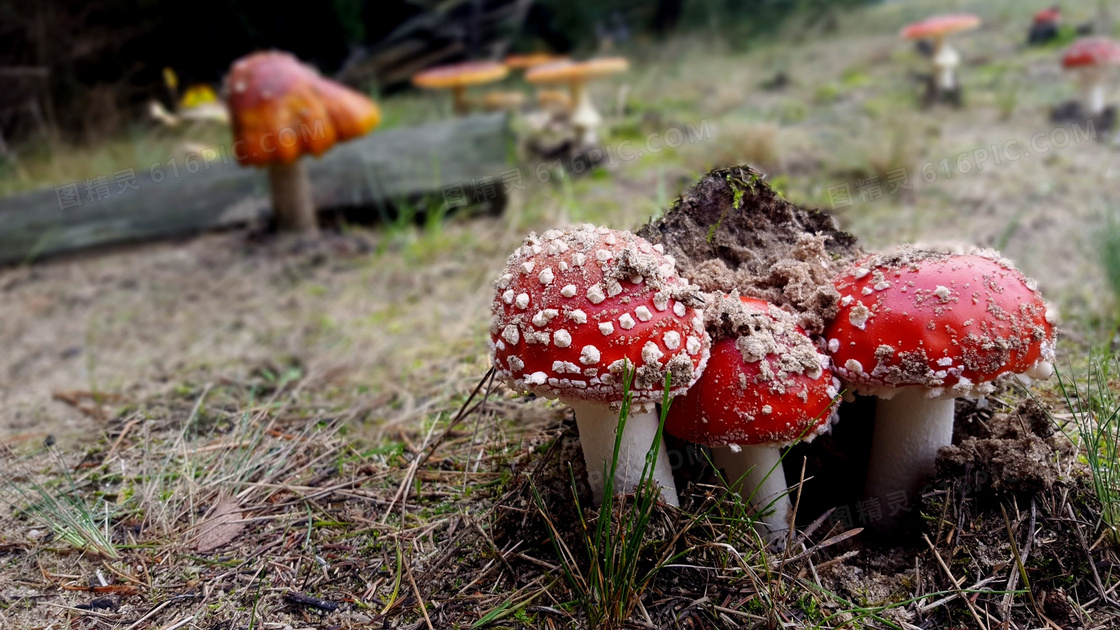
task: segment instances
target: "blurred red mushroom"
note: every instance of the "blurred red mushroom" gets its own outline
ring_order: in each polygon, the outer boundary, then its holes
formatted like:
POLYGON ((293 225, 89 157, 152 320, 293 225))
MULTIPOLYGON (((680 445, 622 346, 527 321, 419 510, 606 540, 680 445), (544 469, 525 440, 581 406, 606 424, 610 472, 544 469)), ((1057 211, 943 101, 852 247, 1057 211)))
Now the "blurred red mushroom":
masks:
MULTIPOLYGON (((541 235, 531 234, 509 259, 497 282, 490 329, 493 365, 512 388, 560 400, 574 410, 595 503, 603 501, 605 479, 614 455, 615 437, 627 374, 631 375, 632 406, 623 431, 613 485, 615 494, 634 491, 641 478, 646 456, 658 434, 660 422, 653 406, 662 400, 667 375, 672 395, 680 395, 697 380, 709 357, 710 342, 702 324, 702 295, 676 273, 674 261, 648 242, 628 232, 584 225, 563 230, 549 230, 541 235)), ((663 442, 653 463, 653 480, 661 486, 663 501, 676 506, 679 500, 663 442)))
POLYGON ((1044 44, 1058 37, 1061 24, 1061 12, 1059 6, 1054 6, 1040 10, 1034 15, 1032 23, 1028 32, 1028 44, 1039 45, 1044 44))
POLYGON ((725 470, 725 479, 759 515, 756 529, 769 542, 780 542, 791 527, 792 512, 781 462, 781 449, 799 440, 809 441, 829 427, 838 383, 828 368, 828 361, 790 314, 764 300, 734 296, 717 298, 709 307, 729 329, 730 336, 714 342, 707 367, 694 387, 671 403, 664 430, 675 436, 711 448, 713 464, 725 470))
POLYGON ((896 253, 866 257, 843 272, 835 282, 841 296, 841 311, 824 333, 837 375, 858 393, 879 397, 865 495, 883 504, 885 520, 872 525, 889 530, 898 521, 884 507, 915 502, 915 493, 933 472, 938 449, 951 443, 956 397, 980 398, 994 391, 994 381, 1005 373, 1046 380, 1051 374, 1054 355, 1054 313, 1049 311, 1033 281, 1020 274, 1010 262, 991 250, 968 255, 952 255, 905 248, 896 253))
POLYGON ((1105 69, 1109 66, 1120 64, 1120 43, 1108 37, 1090 37, 1077 40, 1063 53, 1062 62, 1063 68, 1077 72, 1082 86, 1085 92, 1085 106, 1090 116, 1097 116, 1105 112, 1105 69))
POLYGON ((312 233, 318 230, 308 175, 299 157, 306 153, 319 156, 337 143, 364 135, 380 123, 380 112, 376 104, 361 93, 324 78, 290 54, 271 51, 251 54, 235 62, 226 80, 227 101, 235 143, 234 154, 241 165, 259 165, 268 167, 272 202, 279 230, 312 233))
POLYGON ((1059 6, 1053 6, 1039 11, 1034 15, 1033 22, 1035 24, 1058 24, 1061 19, 1061 12, 1059 6))

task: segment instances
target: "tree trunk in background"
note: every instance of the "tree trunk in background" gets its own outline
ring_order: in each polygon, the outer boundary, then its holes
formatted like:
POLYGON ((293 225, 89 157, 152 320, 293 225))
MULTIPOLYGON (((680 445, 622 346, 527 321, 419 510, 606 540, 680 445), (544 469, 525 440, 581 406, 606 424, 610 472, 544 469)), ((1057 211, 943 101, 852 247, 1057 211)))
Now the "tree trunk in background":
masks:
MULTIPOLYGON (((197 232, 266 221, 271 215, 267 169, 239 167, 226 150, 212 149, 210 154, 186 158, 182 156, 135 168, 130 182, 113 172, 103 173, 100 188, 94 180, 67 182, 64 186, 0 198, 0 263, 25 262, 41 256, 133 241, 189 235, 197 232)), ((513 140, 505 114, 461 118, 414 128, 397 128, 339 145, 319 159, 304 158, 300 164, 308 170, 315 208, 344 210, 348 220, 372 222, 393 217, 385 212, 403 201, 427 198, 433 208, 445 207, 450 211, 473 202, 488 202, 492 211, 500 210, 505 199, 503 181, 517 173, 516 186, 529 186, 533 173, 518 171, 507 162, 513 140)))
POLYGON ((683 10, 684 0, 658 0, 657 10, 654 18, 654 22, 653 26, 654 30, 660 34, 668 34, 672 32, 678 24, 683 10))

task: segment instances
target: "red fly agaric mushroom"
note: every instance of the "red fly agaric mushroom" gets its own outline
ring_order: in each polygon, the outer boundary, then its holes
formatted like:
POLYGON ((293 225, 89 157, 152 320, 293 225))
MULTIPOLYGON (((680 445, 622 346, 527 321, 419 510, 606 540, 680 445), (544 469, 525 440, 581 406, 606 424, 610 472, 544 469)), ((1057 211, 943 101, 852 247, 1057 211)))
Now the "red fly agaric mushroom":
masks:
POLYGON ((1105 98, 1104 71, 1107 66, 1120 64, 1120 43, 1107 37, 1089 37, 1077 40, 1067 49, 1062 58, 1063 69, 1077 71, 1082 88, 1085 92, 1085 105, 1090 116, 1098 116, 1105 111, 1105 98))
POLYGON ((453 94, 453 106, 456 114, 464 115, 470 112, 470 104, 467 97, 467 90, 470 86, 492 83, 504 79, 509 74, 509 69, 501 63, 488 61, 477 61, 452 64, 431 68, 412 77, 413 84, 424 89, 451 89, 453 94))
POLYGON ((1039 11, 1034 15, 1032 23, 1028 31, 1027 43, 1034 45, 1044 44, 1059 37, 1062 20, 1061 9, 1056 5, 1039 11))
POLYGON ((710 333, 722 339, 714 341, 707 367, 695 385, 671 403, 664 430, 675 436, 711 448, 713 464, 725 470, 725 480, 762 515, 757 522, 759 532, 767 541, 780 542, 789 529, 792 516, 785 477, 780 461, 782 448, 802 439, 808 441, 827 429, 833 416, 832 404, 839 384, 828 369, 829 362, 790 314, 764 300, 734 295, 716 298, 707 308, 710 333))
POLYGON ((904 27, 901 36, 905 39, 918 40, 916 39, 932 40, 934 45, 931 61, 933 66, 935 83, 939 90, 947 92, 957 89, 955 70, 960 62, 960 55, 944 41, 948 35, 958 32, 977 28, 981 22, 979 17, 971 14, 950 14, 931 17, 904 27))
MULTIPOLYGON (((574 409, 592 491, 597 505, 603 500, 605 475, 611 465, 626 373, 631 373, 632 408, 623 430, 613 486, 616 493, 630 492, 639 484, 645 461, 661 423, 653 405, 662 400, 667 374, 671 396, 685 392, 701 373, 709 357, 710 343, 702 322, 702 295, 675 272, 675 262, 657 247, 628 232, 584 225, 563 230, 549 230, 541 235, 531 234, 509 259, 497 282, 490 329, 493 364, 512 388, 560 400, 574 409)), ((664 501, 677 505, 675 485, 663 443, 654 463, 653 480, 661 486, 664 501)))
POLYGON ((908 247, 891 254, 875 255, 860 260, 840 274, 835 283, 841 297, 841 310, 824 334, 838 377, 858 393, 879 396, 865 495, 882 503, 885 519, 871 525, 888 530, 896 523, 885 506, 909 503, 925 478, 932 475, 938 449, 951 443, 956 397, 980 398, 994 391, 994 380, 1008 373, 1042 380, 1051 376, 1054 351, 1054 313, 1049 311, 1034 282, 1018 272, 1010 261, 991 250, 962 255, 931 252, 908 247))
POLYGON ((527 71, 525 77, 528 82, 538 84, 568 84, 574 108, 571 113, 571 122, 576 134, 577 147, 585 147, 597 143, 597 129, 602 125, 602 117, 595 108, 586 87, 587 82, 613 74, 626 71, 629 67, 629 62, 623 57, 610 57, 579 62, 563 61, 537 66, 527 71))
POLYGON ((360 93, 322 77, 314 70, 287 53, 272 51, 251 54, 234 63, 226 80, 227 100, 235 143, 234 155, 242 165, 262 165, 268 167, 272 202, 280 231, 316 232, 317 224, 307 172, 299 158, 304 152, 319 156, 336 143, 366 134, 380 122, 380 112, 376 104, 360 93))

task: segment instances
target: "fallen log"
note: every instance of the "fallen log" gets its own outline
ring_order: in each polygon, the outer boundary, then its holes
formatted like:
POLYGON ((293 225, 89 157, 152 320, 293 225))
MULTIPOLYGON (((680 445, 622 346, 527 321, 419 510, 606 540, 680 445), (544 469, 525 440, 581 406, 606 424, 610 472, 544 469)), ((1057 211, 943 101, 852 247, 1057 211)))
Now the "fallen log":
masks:
MULTIPOLYGON (((159 238, 174 237, 268 220, 271 215, 266 171, 238 166, 226 147, 215 147, 147 166, 0 199, 0 263, 17 263, 92 247, 159 238)), ((507 164, 513 139, 505 115, 498 114, 455 119, 419 127, 391 129, 337 146, 320 159, 307 158, 316 206, 322 211, 343 209, 349 219, 382 217, 399 202, 427 197, 454 206, 485 199, 498 212, 504 203, 501 172, 513 167, 507 164), (485 186, 484 194, 474 194, 480 186, 485 186)))

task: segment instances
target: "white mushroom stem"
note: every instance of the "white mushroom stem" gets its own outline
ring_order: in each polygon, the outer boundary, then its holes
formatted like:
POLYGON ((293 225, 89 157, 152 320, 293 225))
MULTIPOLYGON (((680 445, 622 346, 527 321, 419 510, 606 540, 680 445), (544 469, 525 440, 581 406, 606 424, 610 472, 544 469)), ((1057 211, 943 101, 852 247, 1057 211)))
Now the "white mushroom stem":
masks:
MULTIPOLYGON (((605 480, 612 464, 619 413, 606 404, 594 402, 563 400, 574 410, 586 464, 588 478, 596 505, 601 505, 604 497, 605 480)), ((645 464, 645 458, 651 448, 660 426, 660 419, 656 411, 641 411, 633 406, 624 426, 614 478, 613 494, 631 493, 638 487, 645 464)), ((679 502, 675 484, 664 441, 662 441, 653 464, 651 479, 662 488, 662 500, 669 505, 678 506, 679 502)))
POLYGON ((1099 67, 1090 66, 1080 69, 1080 82, 1085 95, 1085 104, 1088 109, 1089 116, 1097 116, 1103 113, 1105 109, 1105 88, 1103 78, 1103 74, 1099 67))
POLYGON ((575 105, 571 117, 571 122, 576 132, 576 142, 578 147, 582 148, 594 145, 598 140, 597 129, 602 125, 602 117, 593 105, 588 91, 584 82, 576 82, 571 84, 571 91, 572 101, 575 105))
POLYGON ((942 40, 936 43, 932 60, 938 88, 943 91, 950 91, 956 88, 955 70, 960 63, 960 56, 957 51, 942 40))
POLYGON ((948 396, 928 398, 926 389, 921 387, 905 387, 899 389, 892 398, 877 400, 875 424, 864 496, 869 500, 877 500, 883 518, 868 524, 874 529, 889 530, 904 513, 895 508, 896 513, 892 517, 890 506, 907 506, 912 510, 918 505, 920 487, 935 474, 935 461, 939 449, 951 444, 953 431, 955 399, 948 396))
POLYGON ((744 503, 748 503, 759 515, 755 524, 756 530, 763 539, 770 543, 781 543, 787 535, 792 517, 792 510, 785 478, 785 474, 780 462, 781 452, 779 447, 763 444, 750 446, 727 446, 711 448, 713 463, 724 471, 725 478, 731 489, 739 493, 744 503))
POLYGON ((278 230, 282 232, 297 232, 307 234, 313 234, 318 232, 317 218, 311 195, 310 181, 302 160, 297 159, 290 164, 274 163, 269 166, 269 177, 271 200, 278 230))

